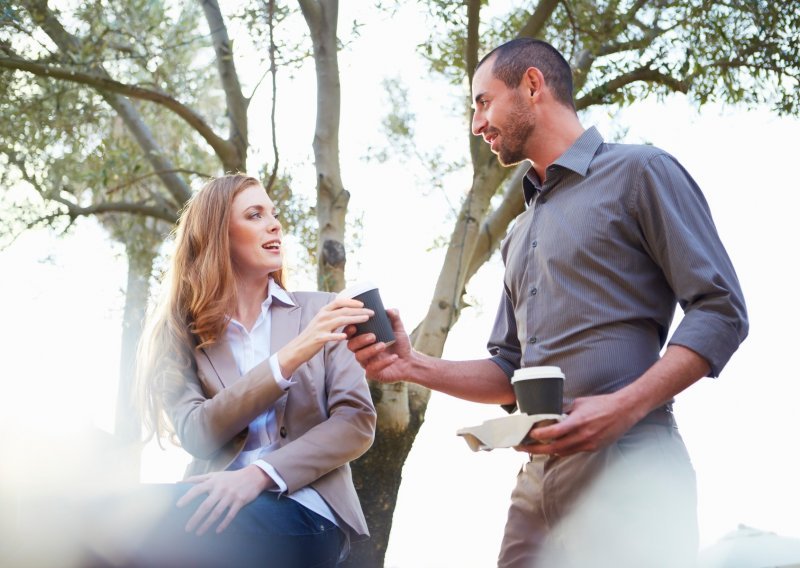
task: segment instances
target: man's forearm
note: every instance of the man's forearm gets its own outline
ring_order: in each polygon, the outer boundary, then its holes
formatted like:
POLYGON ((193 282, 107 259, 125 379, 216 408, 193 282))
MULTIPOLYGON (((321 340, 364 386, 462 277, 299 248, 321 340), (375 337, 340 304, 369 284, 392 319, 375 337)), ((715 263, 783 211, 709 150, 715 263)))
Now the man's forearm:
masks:
POLYGON ((410 367, 409 380, 428 388, 469 401, 491 404, 513 404, 516 400, 509 380, 500 367, 488 359, 465 361, 451 361, 435 358, 415 351, 410 367))
POLYGON ((702 357, 690 349, 677 345, 671 345, 667 349, 663 357, 634 382, 617 392, 623 407, 636 416, 637 420, 642 418, 652 410, 664 404, 709 373, 710 368, 708 362, 702 357))

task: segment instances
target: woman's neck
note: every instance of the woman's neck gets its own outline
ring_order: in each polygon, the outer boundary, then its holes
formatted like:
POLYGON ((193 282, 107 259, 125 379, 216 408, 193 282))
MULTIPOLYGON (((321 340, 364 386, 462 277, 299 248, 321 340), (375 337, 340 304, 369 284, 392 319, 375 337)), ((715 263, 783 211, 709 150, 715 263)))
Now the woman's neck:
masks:
POLYGON ((237 280, 237 303, 233 317, 245 327, 248 331, 251 330, 261 313, 262 305, 268 294, 268 282, 261 279, 255 279, 251 280, 237 280))

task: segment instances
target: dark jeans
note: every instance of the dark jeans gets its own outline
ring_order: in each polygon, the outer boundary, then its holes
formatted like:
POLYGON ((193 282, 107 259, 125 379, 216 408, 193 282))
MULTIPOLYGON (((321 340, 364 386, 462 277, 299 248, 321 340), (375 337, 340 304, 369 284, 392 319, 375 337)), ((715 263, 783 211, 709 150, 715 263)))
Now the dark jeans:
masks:
POLYGON ((216 524, 202 536, 185 532, 185 525, 205 496, 199 497, 183 508, 177 508, 174 503, 190 488, 191 484, 153 484, 142 486, 132 494, 104 501, 97 510, 96 515, 117 523, 119 518, 132 515, 130 521, 145 510, 152 520, 145 523, 146 530, 133 529, 124 533, 133 541, 121 546, 92 546, 86 566, 109 566, 174 568, 259 567, 292 568, 332 568, 337 565, 343 533, 336 525, 287 497, 278 497, 275 493, 264 492, 255 500, 240 510, 233 522, 220 534, 215 533, 216 524), (154 505, 159 513, 152 513, 154 505))

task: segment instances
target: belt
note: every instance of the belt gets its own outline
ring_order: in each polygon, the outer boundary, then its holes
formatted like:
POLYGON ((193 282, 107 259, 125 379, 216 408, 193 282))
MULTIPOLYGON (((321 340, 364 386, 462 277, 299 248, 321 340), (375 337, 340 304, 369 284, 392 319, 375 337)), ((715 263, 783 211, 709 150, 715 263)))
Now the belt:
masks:
POLYGON ((647 414, 644 418, 640 420, 639 424, 653 424, 671 427, 676 427, 676 426, 671 403, 657 408, 647 414))

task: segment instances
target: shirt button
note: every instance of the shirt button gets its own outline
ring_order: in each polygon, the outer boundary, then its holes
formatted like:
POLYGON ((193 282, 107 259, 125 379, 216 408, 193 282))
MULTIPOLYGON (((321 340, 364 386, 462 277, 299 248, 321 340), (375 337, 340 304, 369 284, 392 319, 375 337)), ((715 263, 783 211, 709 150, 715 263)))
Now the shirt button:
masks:
POLYGON ((531 289, 530 292, 531 295, 536 295, 538 291, 535 287, 531 289))
POLYGON ((282 438, 286 438, 287 436, 287 431, 285 426, 281 426, 279 433, 282 438))
POLYGON ((538 243, 536 242, 538 241, 534 240, 531 245, 533 247, 531 248, 536 248, 538 243))
POLYGON ((529 339, 529 343, 531 344, 535 344, 537 342, 537 338, 534 336, 529 339))

